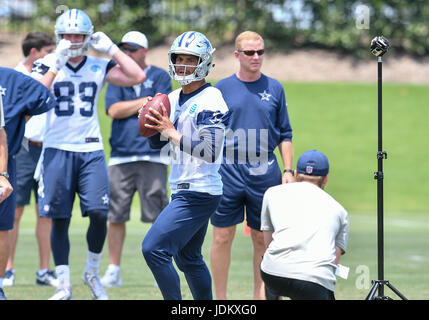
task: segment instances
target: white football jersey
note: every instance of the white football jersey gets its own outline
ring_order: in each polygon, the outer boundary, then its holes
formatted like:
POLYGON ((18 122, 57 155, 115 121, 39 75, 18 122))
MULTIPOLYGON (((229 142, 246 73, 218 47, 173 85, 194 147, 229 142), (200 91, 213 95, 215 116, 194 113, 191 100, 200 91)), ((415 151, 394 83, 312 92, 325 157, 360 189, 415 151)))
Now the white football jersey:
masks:
MULTIPOLYGON (((109 60, 95 57, 85 56, 83 61, 74 67, 68 63, 58 72, 51 86, 51 90, 58 102, 58 106, 47 113, 46 130, 43 143, 45 148, 50 147, 68 151, 81 152, 89 152, 103 149, 103 146, 97 111, 97 103, 100 92, 105 83, 105 79, 109 60)), ((49 70, 55 60, 55 54, 49 54, 36 62, 33 70, 39 77, 49 70)))
MULTIPOLYGON (((180 150, 180 147, 171 143, 171 152, 170 175, 169 180, 171 192, 175 193, 182 190, 202 192, 208 193, 214 195, 221 195, 223 186, 219 172, 222 156, 219 157, 216 162, 210 163, 204 160, 190 155, 190 154, 180 150)), ((182 105, 179 104, 179 100, 181 88, 174 91, 169 94, 170 105, 171 107, 170 119, 175 125, 177 130, 186 136, 198 140, 198 131, 204 127, 220 127, 225 133, 225 124, 221 122, 213 121, 209 124, 197 123, 198 115, 202 112, 214 112, 214 119, 216 120, 216 111, 220 114, 224 114, 228 112, 228 108, 224 100, 220 91, 216 88, 209 86, 190 98, 182 105)), ((218 154, 222 155, 222 151, 218 154)))

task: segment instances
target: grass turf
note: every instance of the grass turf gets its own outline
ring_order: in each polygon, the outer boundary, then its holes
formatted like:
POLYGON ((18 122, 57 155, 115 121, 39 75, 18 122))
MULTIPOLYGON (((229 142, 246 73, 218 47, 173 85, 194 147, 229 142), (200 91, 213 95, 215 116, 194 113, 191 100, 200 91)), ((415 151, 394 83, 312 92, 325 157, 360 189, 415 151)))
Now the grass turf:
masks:
MULTIPOLYGON (((331 164, 330 177, 326 190, 348 209, 350 220, 350 235, 348 251, 339 262, 351 268, 348 280, 339 279, 336 288, 336 299, 363 300, 368 293, 371 285, 370 281, 377 278, 377 257, 376 182, 373 178, 373 172, 377 170, 377 84, 303 83, 285 83, 285 90, 294 136, 294 163, 305 150, 316 148, 327 154, 331 164)), ((425 123, 429 113, 425 105, 429 98, 428 86, 385 84, 383 88, 383 148, 389 156, 384 162, 385 277, 409 299, 426 299, 429 293, 426 268, 429 258, 426 253, 429 242, 427 235, 429 199, 429 171, 425 169, 425 160, 429 155, 426 145, 427 128, 425 123)), ((107 288, 110 299, 162 299, 161 294, 154 284, 154 279, 141 254, 141 242, 150 226, 138 221, 139 201, 134 201, 132 209, 132 219, 127 225, 127 235, 122 261, 123 288, 107 288)), ((4 288, 8 299, 48 299, 53 293, 53 288, 34 287, 35 273, 38 267, 38 250, 34 232, 35 220, 33 204, 26 208, 21 223, 19 241, 15 258, 16 286, 4 288)), ((234 242, 227 295, 232 299, 252 299, 252 252, 250 239, 242 234, 240 225, 234 242)), ((86 258, 85 234, 88 220, 80 218, 79 206, 76 202, 70 231, 71 243, 71 253, 70 260, 74 299, 90 299, 89 291, 80 281, 86 258)), ((103 94, 99 101, 99 113, 107 159, 110 151, 109 142, 111 119, 105 114, 103 94)), ((210 226, 203 249, 205 260, 209 264, 208 252, 211 241, 211 230, 210 226)), ((109 259, 106 243, 101 265, 101 274, 105 271, 109 259)), ((184 299, 192 299, 183 276, 180 272, 184 299)), ((395 297, 388 288, 384 294, 395 297)))

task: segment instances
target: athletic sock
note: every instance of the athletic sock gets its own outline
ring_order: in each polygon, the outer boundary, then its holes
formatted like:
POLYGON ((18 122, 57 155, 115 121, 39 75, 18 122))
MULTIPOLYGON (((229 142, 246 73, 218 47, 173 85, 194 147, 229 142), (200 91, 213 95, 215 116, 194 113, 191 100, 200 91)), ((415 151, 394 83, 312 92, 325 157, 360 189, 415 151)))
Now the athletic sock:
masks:
POLYGON ((70 269, 69 265, 59 265, 55 267, 56 274, 59 281, 59 286, 64 287, 69 287, 71 286, 70 279, 70 269))
POLYGON ((114 273, 112 272, 116 273, 120 271, 120 266, 113 264, 109 264, 107 270, 110 274, 110 272, 114 273))
POLYGON ((47 269, 39 269, 38 271, 38 275, 41 276, 47 272, 49 270, 47 269))
POLYGON ((85 271, 91 273, 98 273, 100 260, 101 260, 102 253, 95 253, 88 251, 88 254, 86 263, 86 267, 85 271))

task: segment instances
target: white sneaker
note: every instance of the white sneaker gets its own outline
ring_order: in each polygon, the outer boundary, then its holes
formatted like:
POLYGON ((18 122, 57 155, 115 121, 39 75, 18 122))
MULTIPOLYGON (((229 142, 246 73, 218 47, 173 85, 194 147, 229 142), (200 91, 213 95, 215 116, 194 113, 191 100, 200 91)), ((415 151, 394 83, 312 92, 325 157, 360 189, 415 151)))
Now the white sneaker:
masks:
POLYGON ((14 286, 15 277, 15 273, 14 269, 7 269, 9 270, 5 270, 5 272, 3 280, 3 285, 4 287, 9 286, 14 286))
POLYGON ((90 289, 93 299, 98 300, 108 300, 108 296, 103 286, 97 273, 90 273, 86 271, 84 271, 82 275, 82 279, 84 282, 90 289))
POLYGON ((112 271, 108 268, 106 271, 105 275, 101 278, 101 283, 102 283, 104 287, 121 287, 122 285, 122 280, 120 275, 120 271, 112 271))
POLYGON ((36 285, 41 286, 51 286, 58 287, 59 285, 59 281, 52 270, 47 270, 47 271, 42 274, 41 274, 38 272, 36 272, 36 285))
POLYGON ((63 286, 60 286, 55 292, 53 296, 47 300, 72 300, 72 288, 71 286, 67 287, 63 286))

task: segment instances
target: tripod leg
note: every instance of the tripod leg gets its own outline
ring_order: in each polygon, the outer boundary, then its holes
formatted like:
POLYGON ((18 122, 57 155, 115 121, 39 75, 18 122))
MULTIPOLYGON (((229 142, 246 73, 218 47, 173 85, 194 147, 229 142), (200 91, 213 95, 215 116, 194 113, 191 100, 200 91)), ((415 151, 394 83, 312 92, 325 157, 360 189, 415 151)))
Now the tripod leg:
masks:
POLYGON ((379 286, 379 282, 377 282, 373 281, 373 286, 370 291, 367 297, 366 296, 366 300, 374 300, 374 296, 379 286))
POLYGON ((399 290, 398 290, 389 282, 387 282, 387 286, 398 296, 403 300, 408 300, 404 295, 399 292, 399 290))

